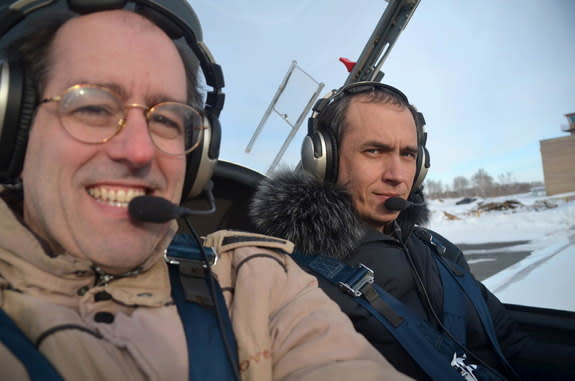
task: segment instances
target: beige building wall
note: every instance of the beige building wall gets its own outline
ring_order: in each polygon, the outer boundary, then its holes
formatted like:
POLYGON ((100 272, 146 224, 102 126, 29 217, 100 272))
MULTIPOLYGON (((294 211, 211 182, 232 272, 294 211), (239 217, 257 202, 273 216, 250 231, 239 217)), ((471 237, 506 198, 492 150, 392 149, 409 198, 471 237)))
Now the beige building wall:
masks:
POLYGON ((569 136, 544 140, 540 140, 540 148, 543 166, 544 178, 547 195, 552 195, 575 191, 575 134, 569 136))

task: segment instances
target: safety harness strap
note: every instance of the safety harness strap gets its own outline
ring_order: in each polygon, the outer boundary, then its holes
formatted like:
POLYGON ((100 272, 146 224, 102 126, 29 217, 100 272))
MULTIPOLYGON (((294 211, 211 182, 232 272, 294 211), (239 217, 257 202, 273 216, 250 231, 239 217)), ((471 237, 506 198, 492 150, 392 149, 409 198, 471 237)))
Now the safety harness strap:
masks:
POLYGON ((361 279, 361 274, 366 274, 366 266, 355 268, 333 258, 325 256, 311 256, 295 253, 291 256, 301 265, 306 267, 339 287, 374 316, 395 338, 421 368, 434 380, 461 381, 461 375, 454 369, 450 367, 450 356, 455 350, 454 345, 425 321, 418 316, 406 306, 376 284, 372 280, 364 283, 363 287, 358 287, 359 283, 347 282, 348 280, 361 279))
POLYGON ((169 267, 172 295, 184 327, 188 350, 189 376, 189 381, 217 380, 215 381, 235 380, 238 369, 237 344, 221 288, 208 269, 217 262, 217 256, 214 250, 208 247, 200 247, 194 238, 188 235, 177 234, 166 252, 166 257, 169 267))
MULTIPOLYGON (((430 239, 432 243, 436 248, 434 258, 440 273, 444 290, 444 315, 451 315, 456 308, 455 303, 463 303, 463 300, 456 300, 467 296, 475 309, 482 323, 484 329, 496 354, 501 362, 516 379, 520 379, 519 375, 517 374, 504 355, 498 340, 492 318, 487 305, 475 280, 469 272, 465 271, 455 263, 449 262, 441 255, 441 248, 443 247, 436 237, 430 235, 430 239), (460 290, 456 289, 458 286, 460 290)), ((455 325, 452 315, 448 317, 455 328, 460 325, 455 321, 455 325)), ((465 337, 465 330, 463 334, 465 337)))
POLYGON ((200 305, 199 303, 187 301, 180 277, 178 265, 169 265, 172 288, 172 296, 177 307, 184 328, 188 351, 189 381, 216 380, 235 380, 234 366, 237 370, 237 357, 234 365, 227 356, 224 340, 229 344, 231 353, 237 356, 237 346, 231 323, 223 297, 222 292, 218 284, 214 281, 216 298, 215 303, 219 304, 220 311, 223 311, 221 318, 224 332, 220 329, 215 313, 214 307, 200 305))
POLYGON ((448 327, 449 331, 458 342, 465 346, 467 344, 466 325, 466 300, 464 292, 461 292, 458 288, 458 284, 450 278, 451 273, 444 267, 442 262, 435 255, 434 258, 436 260, 443 288, 443 314, 442 321, 444 326, 448 327))
MULTIPOLYGON (((363 265, 355 268, 331 257, 306 255, 299 253, 295 253, 291 255, 295 261, 334 284, 338 286, 356 302, 362 306, 384 326, 430 378, 439 381, 461 381, 464 376, 451 365, 458 360, 457 351, 461 352, 460 347, 449 337, 439 331, 407 306, 373 282, 373 271, 363 265)), ((442 277, 442 282, 448 285, 444 298, 448 313, 443 316, 448 319, 443 322, 448 330, 456 332, 457 337, 465 336, 465 304, 461 303, 465 297, 462 292, 448 274, 444 273, 442 277)), ((498 375, 486 369, 480 369, 484 380, 503 380, 498 375)))

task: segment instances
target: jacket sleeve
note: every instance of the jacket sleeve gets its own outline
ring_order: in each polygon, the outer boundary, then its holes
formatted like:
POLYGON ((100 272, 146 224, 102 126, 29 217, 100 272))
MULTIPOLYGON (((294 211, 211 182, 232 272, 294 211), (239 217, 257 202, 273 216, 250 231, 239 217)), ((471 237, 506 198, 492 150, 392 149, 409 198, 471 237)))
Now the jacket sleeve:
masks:
POLYGON ((243 380, 305 381, 310 380, 411 380, 401 374, 371 346, 365 338, 356 332, 350 320, 340 309, 317 285, 316 279, 302 270, 287 254, 259 246, 246 246, 225 251, 216 267, 218 279, 223 288, 233 285, 233 295, 230 301, 230 313, 238 346, 240 369, 243 380), (231 275, 225 275, 226 261, 230 261, 231 275))
POLYGON ((499 341, 503 351, 512 366, 524 381, 534 380, 575 380, 575 347, 536 340, 521 330, 509 312, 496 296, 489 291, 484 285, 480 283, 482 291, 490 311, 499 341))

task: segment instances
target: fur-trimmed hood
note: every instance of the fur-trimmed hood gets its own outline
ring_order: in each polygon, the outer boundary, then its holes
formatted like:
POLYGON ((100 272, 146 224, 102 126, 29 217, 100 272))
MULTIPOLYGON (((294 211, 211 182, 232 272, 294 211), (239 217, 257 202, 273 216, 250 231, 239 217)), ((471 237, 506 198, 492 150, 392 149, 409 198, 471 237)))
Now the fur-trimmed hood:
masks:
MULTIPOLYGON (((261 181, 249 207, 249 215, 258 232, 287 239, 294 242, 298 251, 305 253, 323 254, 342 259, 349 255, 363 235, 366 228, 354 210, 351 198, 345 189, 333 183, 319 181, 313 175, 301 170, 283 170, 261 181)), ((404 237, 410 233, 414 225, 424 225, 429 219, 429 210, 425 204, 421 206, 413 206, 401 212, 396 221, 403 233, 404 237)), ((421 203, 425 201, 422 192, 416 192, 410 197, 410 201, 421 203)))

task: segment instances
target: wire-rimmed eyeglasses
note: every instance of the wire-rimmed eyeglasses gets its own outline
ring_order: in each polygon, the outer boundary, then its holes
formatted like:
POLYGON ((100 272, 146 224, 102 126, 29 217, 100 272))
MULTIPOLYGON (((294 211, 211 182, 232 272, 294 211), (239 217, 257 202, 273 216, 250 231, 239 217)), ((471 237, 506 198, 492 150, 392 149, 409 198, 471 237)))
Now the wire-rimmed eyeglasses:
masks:
POLYGON ((75 140, 90 144, 104 144, 120 132, 125 125, 127 112, 130 108, 138 108, 142 109, 147 120, 148 132, 154 145, 161 151, 170 155, 184 155, 192 151, 201 143, 203 132, 207 128, 200 112, 191 106, 177 102, 162 102, 150 107, 138 104, 124 104, 118 95, 106 87, 86 84, 79 84, 66 89, 62 95, 43 99, 40 103, 59 102, 59 116, 63 127, 75 140))

